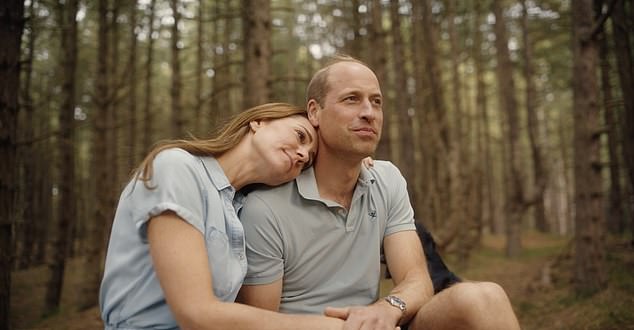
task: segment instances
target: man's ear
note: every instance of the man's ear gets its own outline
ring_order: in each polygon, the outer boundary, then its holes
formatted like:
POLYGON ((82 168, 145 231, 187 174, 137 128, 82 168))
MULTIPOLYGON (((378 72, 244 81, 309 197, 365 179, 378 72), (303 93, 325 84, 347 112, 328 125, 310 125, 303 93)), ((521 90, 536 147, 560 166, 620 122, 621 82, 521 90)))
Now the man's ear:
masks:
POLYGON ((255 132, 256 131, 262 126, 262 122, 259 120, 252 120, 254 121, 250 121, 249 124, 251 131, 255 132))
POLYGON ((307 108, 308 118, 311 124, 315 127, 319 127, 319 112, 320 108, 321 108, 319 104, 315 99, 310 99, 307 104, 307 108))

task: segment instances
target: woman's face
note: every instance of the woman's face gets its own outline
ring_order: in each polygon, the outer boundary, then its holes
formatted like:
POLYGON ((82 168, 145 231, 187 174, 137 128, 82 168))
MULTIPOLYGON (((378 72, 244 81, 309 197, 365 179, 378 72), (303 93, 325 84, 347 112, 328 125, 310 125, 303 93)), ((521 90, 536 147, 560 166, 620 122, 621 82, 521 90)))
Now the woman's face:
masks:
POLYGON ((254 121, 250 123, 251 127, 254 132, 254 146, 256 151, 261 157, 264 166, 267 170, 268 175, 264 183, 270 185, 278 185, 289 181, 298 176, 301 170, 311 165, 317 150, 317 137, 315 129, 305 117, 297 115, 279 119, 263 121, 258 122, 254 121))

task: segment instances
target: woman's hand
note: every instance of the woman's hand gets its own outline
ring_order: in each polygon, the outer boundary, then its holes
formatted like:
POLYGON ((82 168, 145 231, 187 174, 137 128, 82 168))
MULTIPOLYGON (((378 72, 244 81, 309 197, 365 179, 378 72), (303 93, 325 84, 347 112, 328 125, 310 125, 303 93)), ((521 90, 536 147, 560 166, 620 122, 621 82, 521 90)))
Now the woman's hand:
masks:
POLYGON ((362 160, 362 164, 366 166, 366 168, 370 168, 374 166, 374 161, 372 157, 367 157, 362 160))

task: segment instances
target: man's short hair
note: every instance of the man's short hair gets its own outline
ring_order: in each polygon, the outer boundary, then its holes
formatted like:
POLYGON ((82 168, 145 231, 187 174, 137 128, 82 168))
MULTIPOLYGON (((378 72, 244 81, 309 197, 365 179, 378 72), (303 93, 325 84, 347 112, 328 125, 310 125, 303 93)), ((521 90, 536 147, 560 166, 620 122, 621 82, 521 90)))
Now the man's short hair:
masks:
POLYGON ((316 100, 321 107, 323 107, 323 102, 327 93, 329 92, 328 75, 330 68, 335 64, 343 62, 351 62, 360 64, 370 69, 368 65, 362 61, 345 54, 336 54, 329 59, 325 66, 316 72, 313 76, 308 85, 306 93, 306 103, 312 99, 316 100))

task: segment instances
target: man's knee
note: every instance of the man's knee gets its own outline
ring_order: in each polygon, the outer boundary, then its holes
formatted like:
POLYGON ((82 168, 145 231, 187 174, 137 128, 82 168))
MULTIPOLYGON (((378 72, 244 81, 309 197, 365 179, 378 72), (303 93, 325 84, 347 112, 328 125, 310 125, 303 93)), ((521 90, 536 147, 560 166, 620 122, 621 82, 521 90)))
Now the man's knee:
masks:
POLYGON ((498 284, 491 282, 464 282, 452 286, 452 294, 451 301, 455 310, 468 318, 473 317, 478 318, 484 313, 489 313, 506 309, 510 307, 510 302, 503 288, 498 284))
POLYGON ((503 330, 520 329, 508 298, 504 290, 500 285, 490 282, 462 282, 453 285, 435 296, 428 304, 423 306, 414 320, 412 329, 470 329, 503 330))
POLYGON ((456 284, 454 295, 452 301, 457 313, 461 313, 464 322, 471 325, 473 329, 514 329, 519 328, 507 294, 501 286, 492 282, 468 282, 456 284))

